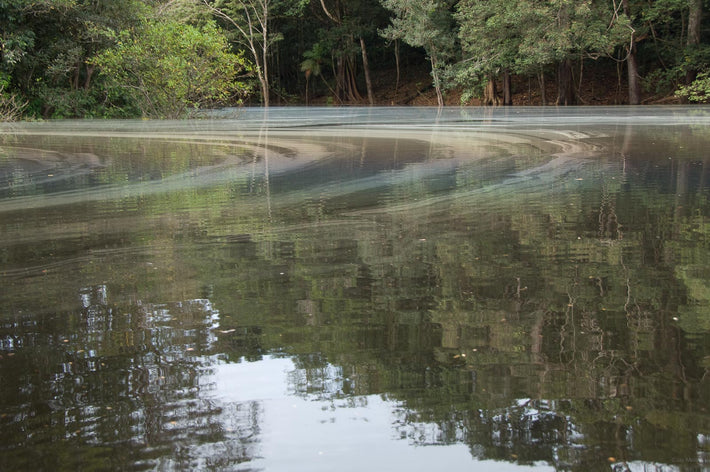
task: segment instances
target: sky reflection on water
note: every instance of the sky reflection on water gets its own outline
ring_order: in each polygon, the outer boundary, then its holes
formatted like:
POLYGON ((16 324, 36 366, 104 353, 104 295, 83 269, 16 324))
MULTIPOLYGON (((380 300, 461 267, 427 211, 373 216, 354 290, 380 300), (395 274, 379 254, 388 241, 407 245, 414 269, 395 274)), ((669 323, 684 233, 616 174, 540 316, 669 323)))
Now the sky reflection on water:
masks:
MULTIPOLYGON (((336 463, 339 470, 355 471, 372 469, 379 470, 411 470, 428 471, 445 465, 452 470, 462 470, 474 467, 493 471, 526 470, 532 467, 492 461, 472 461, 470 451, 461 443, 442 443, 441 432, 434 424, 409 424, 403 419, 402 404, 396 401, 389 401, 378 395, 348 396, 336 387, 331 398, 315 398, 298 390, 299 381, 293 378, 302 376, 291 359, 267 356, 261 361, 219 364, 205 380, 210 386, 208 396, 223 404, 252 404, 259 412, 259 444, 254 454, 259 458, 244 467, 249 469, 309 471, 332 470, 336 463), (429 444, 437 447, 411 447, 415 444, 421 446, 429 444)), ((339 378, 339 368, 328 366, 334 374, 330 381, 336 383, 349 380, 339 378)), ((226 429, 235 418, 227 416, 224 422, 226 429)), ((536 470, 555 470, 537 463, 536 470)))

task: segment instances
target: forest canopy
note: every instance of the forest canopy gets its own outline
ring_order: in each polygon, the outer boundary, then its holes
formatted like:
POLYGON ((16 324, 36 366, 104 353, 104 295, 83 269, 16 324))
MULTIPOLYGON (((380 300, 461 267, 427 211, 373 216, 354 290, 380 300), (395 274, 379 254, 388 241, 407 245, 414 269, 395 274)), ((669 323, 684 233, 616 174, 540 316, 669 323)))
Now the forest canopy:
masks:
POLYGON ((699 0, 347 0, 0 0, 0 121, 23 118, 106 117, 182 117, 199 108, 253 104, 447 104, 456 103, 490 105, 543 104, 569 105, 594 103, 627 104, 669 102, 707 102, 710 96, 710 52, 707 23, 708 1, 699 0), (590 83, 605 85, 587 93, 590 83), (603 91, 617 90, 613 97, 603 91))

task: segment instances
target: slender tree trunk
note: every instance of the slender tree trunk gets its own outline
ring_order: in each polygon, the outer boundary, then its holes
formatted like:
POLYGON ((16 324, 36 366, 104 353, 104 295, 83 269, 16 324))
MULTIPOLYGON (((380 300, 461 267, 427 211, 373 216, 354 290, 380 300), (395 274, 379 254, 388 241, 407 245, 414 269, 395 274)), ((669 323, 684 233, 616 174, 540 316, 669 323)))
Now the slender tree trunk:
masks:
MULTIPOLYGON (((629 44, 626 48, 627 56, 626 61, 627 65, 629 104, 631 105, 636 105, 640 104, 640 78, 638 72, 638 65, 636 55, 636 44, 635 32, 633 29, 632 32, 629 44)), ((624 14, 629 18, 631 18, 631 8, 628 0, 623 0, 622 3, 624 14)))
POLYGON ((576 96, 573 81, 572 64, 570 59, 564 59, 558 66, 558 90, 557 105, 568 106, 576 104, 576 96))
POLYGON ((310 71, 306 71, 305 77, 306 79, 305 101, 307 107, 309 104, 309 80, 311 73, 310 71))
POLYGON ((440 108, 444 106, 443 94, 442 94, 438 68, 436 60, 435 60, 432 54, 432 56, 430 60, 432 68, 432 74, 436 93, 438 106, 440 108))
POLYGON ((269 49, 268 36, 269 6, 269 0, 255 0, 241 4, 246 20, 245 25, 239 23, 227 13, 216 7, 208 0, 202 0, 203 4, 215 15, 231 23, 239 33, 254 61, 261 90, 264 108, 269 106, 269 92, 270 88, 268 72, 268 63, 269 49))
MULTIPOLYGON (((335 97, 341 104, 348 100, 353 101, 353 81, 350 79, 352 74, 350 64, 350 59, 339 55, 336 60, 336 64, 335 76, 336 80, 335 97)), ((337 0, 332 11, 328 8, 324 0, 320 0, 320 4, 327 17, 337 25, 342 25, 341 15, 340 5, 337 0)), ((356 88, 354 93, 357 93, 356 88)))
POLYGON ((361 36, 359 39, 361 48, 363 65, 366 84, 368 99, 370 105, 374 105, 374 98, 369 68, 368 61, 364 39, 361 36))
POLYGON ((635 48, 634 44, 630 52, 628 50, 627 61, 627 67, 629 95, 629 105, 637 105, 641 103, 640 86, 640 79, 638 71, 638 67, 635 48))
POLYGON ((435 87, 436 94, 437 98, 437 104, 440 109, 444 106, 444 101, 442 92, 440 84, 437 83, 435 87))
MULTIPOLYGON (((557 97, 556 104, 564 106, 576 105, 576 96, 573 81, 572 61, 567 57, 558 63, 557 76, 557 97)), ((559 2, 560 4, 557 14, 557 27, 562 31, 568 31, 571 25, 570 15, 571 10, 574 6, 575 2, 559 2)))
POLYGON ((79 60, 76 65, 74 72, 73 80, 71 82, 71 86, 72 90, 77 90, 79 89, 79 85, 80 75, 82 63, 79 60))
POLYGON ((512 99, 511 82, 511 76, 509 70, 505 69, 503 72, 503 106, 511 106, 513 103, 512 99))
MULTIPOLYGON (((340 24, 340 19, 332 14, 331 13, 326 6, 325 2, 324 0, 320 0, 320 4, 321 4, 323 10, 328 17, 337 24, 340 24)), ((336 12, 337 10, 337 5, 336 7, 336 12)))
POLYGON ((400 63, 399 44, 399 40, 395 39, 394 47, 395 47, 396 72, 395 92, 394 96, 394 100, 396 103, 398 96, 398 90, 400 79, 400 63))
POLYGON ((87 65, 86 70, 86 77, 84 83, 84 89, 87 90, 90 88, 91 81, 93 73, 95 70, 95 66, 93 65, 87 65))
POLYGON ((265 108, 269 107, 270 99, 269 101, 270 89, 268 67, 269 52, 268 45, 268 36, 267 25, 269 16, 268 5, 268 1, 262 1, 263 10, 262 11, 262 46, 261 50, 262 54, 262 75, 263 91, 262 89, 263 97, 263 104, 265 108))
POLYGON ((335 94, 337 99, 340 103, 344 102, 344 77, 344 68, 343 64, 344 62, 342 57, 338 57, 336 60, 336 71, 335 75, 336 79, 336 83, 335 94))
POLYGON ((540 70, 538 78, 539 80, 540 89, 541 97, 541 102, 542 106, 548 105, 547 104, 546 94, 546 90, 545 75, 544 70, 540 70))
POLYGON ((441 83, 439 75, 439 71, 437 58, 436 47, 430 46, 425 49, 429 55, 432 72, 432 76, 437 98, 438 107, 442 108, 444 105, 443 95, 441 89, 441 83))

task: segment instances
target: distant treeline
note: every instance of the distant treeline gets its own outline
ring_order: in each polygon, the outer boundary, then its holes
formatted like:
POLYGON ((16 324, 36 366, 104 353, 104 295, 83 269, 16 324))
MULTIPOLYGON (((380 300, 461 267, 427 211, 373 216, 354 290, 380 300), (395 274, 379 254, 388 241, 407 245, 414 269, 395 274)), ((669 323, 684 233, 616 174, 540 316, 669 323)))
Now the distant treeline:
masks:
POLYGON ((182 117, 199 108, 244 104, 304 104, 318 96, 333 104, 376 104, 378 91, 384 86, 395 88, 404 82, 404 67, 426 67, 431 73, 431 88, 442 105, 448 90, 457 89, 463 102, 476 98, 486 105, 514 105, 510 85, 517 76, 539 85, 543 103, 564 105, 579 104, 578 93, 585 76, 608 75, 608 84, 623 81, 627 104, 641 104, 643 96, 672 97, 691 102, 706 102, 710 94, 710 50, 706 22, 707 0, 193 0, 0 0, 0 120, 39 117, 182 117), (545 92, 549 83, 556 84, 554 97, 545 92))

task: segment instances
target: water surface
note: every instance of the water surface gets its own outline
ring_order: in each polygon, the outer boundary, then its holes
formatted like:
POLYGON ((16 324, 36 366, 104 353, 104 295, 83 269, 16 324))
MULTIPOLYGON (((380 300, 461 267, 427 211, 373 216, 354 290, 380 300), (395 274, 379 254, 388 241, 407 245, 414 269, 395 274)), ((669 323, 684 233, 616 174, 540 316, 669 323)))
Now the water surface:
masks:
POLYGON ((710 109, 703 107, 444 109, 318 108, 225 110, 207 119, 191 121, 66 121, 0 125, 0 470, 439 470, 706 470, 710 465, 710 109))

